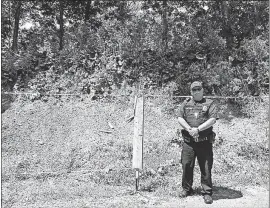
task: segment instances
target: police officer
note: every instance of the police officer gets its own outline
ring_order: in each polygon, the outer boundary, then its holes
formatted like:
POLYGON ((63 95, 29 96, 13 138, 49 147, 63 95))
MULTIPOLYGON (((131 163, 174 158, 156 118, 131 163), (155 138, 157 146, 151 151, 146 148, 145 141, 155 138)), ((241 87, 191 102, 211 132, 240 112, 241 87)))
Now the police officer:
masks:
POLYGON ((198 162, 200 169, 201 175, 201 179, 202 193, 205 203, 210 204, 213 202, 212 197, 212 185, 211 172, 213 161, 213 155, 212 144, 214 140, 215 134, 213 131, 213 126, 218 118, 217 113, 217 108, 215 103, 211 99, 207 99, 203 97, 203 87, 201 82, 196 81, 192 83, 190 88, 192 97, 185 100, 182 104, 179 110, 178 115, 178 120, 183 129, 181 130, 184 141, 183 147, 182 149, 181 160, 183 172, 182 179, 182 189, 179 193, 179 197, 185 197, 189 195, 192 195, 193 191, 192 187, 193 181, 193 173, 195 162, 195 158, 197 157, 198 162))

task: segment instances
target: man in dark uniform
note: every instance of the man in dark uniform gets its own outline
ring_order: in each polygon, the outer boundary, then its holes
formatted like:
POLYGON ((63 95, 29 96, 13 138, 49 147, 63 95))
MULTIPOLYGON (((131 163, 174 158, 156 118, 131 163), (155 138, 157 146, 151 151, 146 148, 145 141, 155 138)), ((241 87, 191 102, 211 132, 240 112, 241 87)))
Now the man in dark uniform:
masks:
POLYGON ((213 202, 212 197, 212 185, 211 172, 213 161, 213 155, 212 144, 214 140, 215 134, 213 131, 213 126, 218 118, 217 113, 217 108, 213 100, 204 98, 203 95, 203 87, 201 82, 196 81, 192 83, 190 88, 192 97, 187 99, 182 103, 178 116, 178 120, 183 129, 182 130, 182 134, 184 141, 181 158, 182 167, 183 171, 182 180, 182 189, 179 194, 180 197, 185 197, 192 194, 193 192, 192 186, 193 182, 193 172, 195 163, 195 159, 197 156, 198 163, 200 168, 201 176, 202 196, 203 195, 205 203, 210 204, 213 202))

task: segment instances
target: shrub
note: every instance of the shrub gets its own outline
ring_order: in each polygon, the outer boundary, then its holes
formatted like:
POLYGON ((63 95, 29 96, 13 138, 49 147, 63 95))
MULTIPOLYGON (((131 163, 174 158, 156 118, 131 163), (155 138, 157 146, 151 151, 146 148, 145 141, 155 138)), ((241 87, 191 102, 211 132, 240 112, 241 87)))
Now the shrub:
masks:
POLYGON ((241 110, 245 116, 255 119, 260 122, 264 123, 268 121, 269 119, 269 97, 264 96, 260 97, 253 97, 249 96, 251 97, 246 97, 238 101, 241 107, 241 110))

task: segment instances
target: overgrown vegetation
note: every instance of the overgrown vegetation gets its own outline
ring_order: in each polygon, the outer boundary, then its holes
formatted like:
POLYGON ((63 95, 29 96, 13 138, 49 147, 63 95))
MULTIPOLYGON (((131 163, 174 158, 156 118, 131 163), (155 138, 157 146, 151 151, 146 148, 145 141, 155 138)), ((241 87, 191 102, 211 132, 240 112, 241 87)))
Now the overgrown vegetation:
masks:
POLYGON ((22 1, 24 4, 17 4, 18 1, 2 1, 2 90, 47 93, 51 92, 108 94, 117 88, 143 81, 145 89, 165 87, 175 85, 174 94, 187 95, 189 90, 187 85, 197 78, 205 82, 207 94, 220 95, 260 95, 268 92, 268 70, 269 66, 268 51, 268 2, 260 1, 252 1, 240 2, 234 1, 220 2, 210 1, 206 2, 148 1, 74 1, 22 1), (20 28, 15 26, 18 21, 20 28))
MULTIPOLYGON (((2 91, 25 92, 31 94, 19 95, 2 95, 2 205, 9 207, 78 207, 77 199, 82 207, 88 207, 82 203, 94 203, 102 197, 108 199, 108 191, 110 196, 123 196, 123 189, 134 187, 134 172, 131 168, 133 125, 127 121, 133 114, 133 98, 140 85, 146 95, 155 95, 146 97, 145 113, 144 168, 141 174, 141 191, 154 194, 161 198, 174 197, 180 185, 181 169, 180 160, 182 140, 174 112, 182 100, 171 95, 189 95, 189 83, 198 79, 204 82, 207 95, 238 96, 238 100, 222 99, 217 101, 220 105, 220 119, 215 127, 217 137, 214 146, 214 155, 213 184, 224 187, 251 186, 268 186, 269 170, 267 163, 269 156, 268 139, 269 99, 264 97, 269 91, 268 17, 269 3, 262 1, 119 1, 65 1, 1 1, 2 9, 2 75, 2 91), (47 95, 46 94, 69 93, 74 95, 47 95)), ((194 186, 197 192, 200 184, 198 166, 196 166, 194 186)))

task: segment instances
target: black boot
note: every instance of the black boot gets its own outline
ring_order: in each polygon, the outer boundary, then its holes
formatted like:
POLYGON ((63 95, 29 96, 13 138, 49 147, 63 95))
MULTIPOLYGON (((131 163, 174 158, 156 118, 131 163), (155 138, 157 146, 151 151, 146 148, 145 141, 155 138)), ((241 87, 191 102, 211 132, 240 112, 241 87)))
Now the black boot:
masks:
POLYGON ((213 200, 211 196, 209 195, 204 195, 203 198, 204 198, 204 202, 207 204, 212 204, 213 202, 213 200))
POLYGON ((187 191, 183 189, 179 191, 178 194, 179 197, 182 198, 193 195, 194 191, 193 193, 193 190, 187 191))

